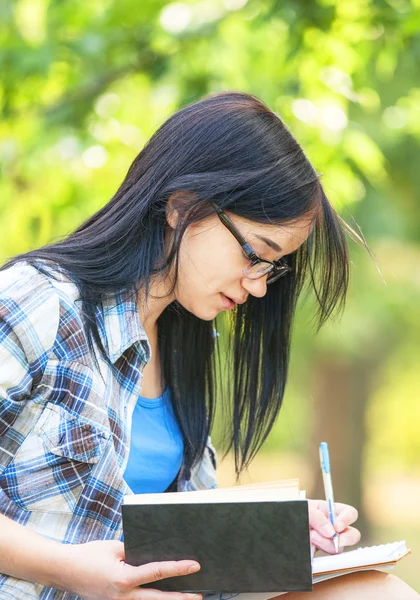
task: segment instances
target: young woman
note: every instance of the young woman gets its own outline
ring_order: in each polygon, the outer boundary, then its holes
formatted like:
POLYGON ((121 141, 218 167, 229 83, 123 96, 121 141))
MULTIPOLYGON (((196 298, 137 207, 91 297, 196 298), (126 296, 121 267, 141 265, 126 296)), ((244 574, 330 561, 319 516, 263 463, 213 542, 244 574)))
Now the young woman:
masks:
MULTIPOLYGON (((0 569, 0 598, 187 600, 191 595, 142 589, 141 584, 199 569, 192 560, 132 567, 124 563, 120 508, 124 493, 199 489, 215 487, 215 455, 208 436, 213 422, 215 390, 221 379, 216 358, 213 320, 223 311, 232 311, 231 390, 223 395, 228 411, 227 429, 239 471, 248 464, 265 439, 279 411, 286 382, 292 321, 298 296, 306 279, 315 291, 321 325, 344 300, 348 279, 348 261, 343 230, 323 191, 314 169, 280 119, 255 97, 237 92, 213 95, 182 110, 165 122, 137 157, 113 199, 64 240, 14 258, 0 272, 0 569)), ((413 598, 418 596, 400 580, 374 572, 316 586, 312 598, 413 598)), ((324 503, 313 501, 310 506, 311 538, 316 547, 332 552, 334 530, 326 518, 324 503)), ((338 504, 337 526, 342 546, 358 543, 360 533, 350 525, 358 518, 355 508, 338 504)))

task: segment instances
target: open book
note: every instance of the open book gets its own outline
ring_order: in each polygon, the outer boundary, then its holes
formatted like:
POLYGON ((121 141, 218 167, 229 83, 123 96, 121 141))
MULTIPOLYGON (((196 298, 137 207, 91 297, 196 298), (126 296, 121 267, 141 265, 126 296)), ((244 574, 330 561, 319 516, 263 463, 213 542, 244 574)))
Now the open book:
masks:
POLYGON ((122 509, 126 563, 137 565, 163 560, 196 559, 203 567, 196 574, 153 582, 149 587, 170 591, 184 590, 214 593, 227 598, 245 592, 250 600, 264 600, 286 591, 308 591, 314 583, 355 571, 376 568, 389 568, 409 552, 404 542, 364 548, 339 554, 312 558, 309 536, 308 507, 304 492, 300 490, 298 479, 286 480, 192 492, 131 495, 125 496, 122 509))
POLYGON ((376 546, 360 548, 350 551, 346 551, 340 554, 317 557, 314 558, 312 563, 314 583, 356 571, 374 569, 383 569, 392 568, 396 563, 410 552, 407 548, 405 540, 376 546))

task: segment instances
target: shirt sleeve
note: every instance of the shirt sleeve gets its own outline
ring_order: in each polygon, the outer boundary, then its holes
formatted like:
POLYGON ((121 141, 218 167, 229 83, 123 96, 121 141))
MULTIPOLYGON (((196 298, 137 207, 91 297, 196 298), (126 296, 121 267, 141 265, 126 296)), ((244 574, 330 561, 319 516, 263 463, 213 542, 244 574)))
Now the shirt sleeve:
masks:
POLYGON ((0 451, 6 445, 5 435, 12 435, 9 431, 18 417, 26 400, 30 397, 32 388, 40 381, 57 334, 59 318, 59 299, 48 279, 29 265, 20 263, 0 272, 0 451))

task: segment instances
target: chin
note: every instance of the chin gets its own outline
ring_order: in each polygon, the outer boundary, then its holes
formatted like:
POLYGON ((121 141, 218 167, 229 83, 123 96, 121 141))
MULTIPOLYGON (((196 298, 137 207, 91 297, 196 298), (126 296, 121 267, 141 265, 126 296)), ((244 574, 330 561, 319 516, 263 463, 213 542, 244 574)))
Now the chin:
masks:
POLYGON ((196 317, 202 320, 206 321, 210 321, 214 319, 219 313, 219 311, 212 309, 214 310, 206 310, 208 311, 203 310, 195 311, 191 311, 196 317))
POLYGON ((199 308, 195 308, 194 306, 182 304, 183 308, 184 308, 192 314, 198 318, 205 321, 210 321, 214 319, 218 315, 220 311, 214 308, 206 307, 204 306, 199 308))

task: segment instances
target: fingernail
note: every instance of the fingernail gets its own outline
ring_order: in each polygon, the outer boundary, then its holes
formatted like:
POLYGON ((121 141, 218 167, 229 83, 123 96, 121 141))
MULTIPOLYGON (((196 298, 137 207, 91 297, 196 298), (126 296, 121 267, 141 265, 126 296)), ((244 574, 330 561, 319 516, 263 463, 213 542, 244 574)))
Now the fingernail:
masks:
MULTIPOLYGON (((196 572, 200 569, 200 565, 196 564, 194 565, 193 565, 188 569, 188 573, 192 573, 196 572)), ((194 596, 194 599, 192 600, 200 600, 201 597, 199 596, 194 596)))
POLYGON ((332 524, 330 523, 326 523, 321 529, 325 536, 330 537, 334 536, 336 532, 332 524))

